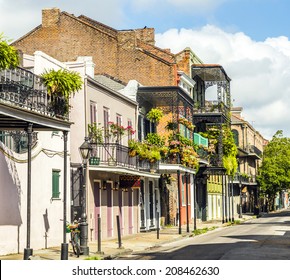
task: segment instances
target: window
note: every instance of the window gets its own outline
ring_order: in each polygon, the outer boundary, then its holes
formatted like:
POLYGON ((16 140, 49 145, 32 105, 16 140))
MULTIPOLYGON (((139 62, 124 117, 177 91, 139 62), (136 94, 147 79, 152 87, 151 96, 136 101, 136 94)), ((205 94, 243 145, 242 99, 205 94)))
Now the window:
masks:
POLYGON ((96 123, 97 123, 97 104, 95 102, 91 101, 90 102, 90 122, 91 124, 96 123))
MULTIPOLYGON (((130 126, 133 130, 132 121, 133 120, 129 119, 127 121, 127 127, 130 128, 130 126)), ((128 140, 131 140, 132 138, 132 134, 130 133, 128 133, 128 140)))
POLYGON ((239 134, 237 130, 233 129, 232 132, 235 144, 237 145, 235 146, 239 146, 239 134))
MULTIPOLYGON (((109 109, 105 107, 104 106, 103 111, 104 125, 104 129, 105 133, 108 133, 109 129, 109 109)), ((105 140, 106 144, 107 143, 109 142, 109 137, 110 136, 106 135, 105 140)))
MULTIPOLYGON (((122 116, 120 114, 116 114, 116 123, 120 128, 122 125, 122 116)), ((120 145, 121 143, 122 134, 121 136, 118 132, 117 141, 120 145)))
POLYGON ((60 194, 59 189, 60 172, 60 170, 52 170, 52 198, 54 199, 58 199, 60 194))
POLYGON ((120 126, 122 125, 122 116, 120 114, 116 114, 116 124, 120 126))

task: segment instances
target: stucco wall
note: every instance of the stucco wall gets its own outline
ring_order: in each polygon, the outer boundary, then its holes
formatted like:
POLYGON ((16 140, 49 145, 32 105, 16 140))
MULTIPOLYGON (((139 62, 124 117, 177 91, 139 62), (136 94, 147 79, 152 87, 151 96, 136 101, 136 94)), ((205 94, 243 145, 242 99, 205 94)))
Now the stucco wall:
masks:
MULTIPOLYGON (((41 132, 38 136, 39 140, 37 145, 32 152, 31 202, 31 248, 36 249, 60 245, 62 241, 62 227, 63 207, 63 167, 64 163, 62 154, 63 148, 63 141, 60 136, 52 136, 51 132, 41 132), (52 169, 60 170, 60 199, 52 199, 52 169)), ((0 156, 0 191, 1 195, 0 200, 0 255, 12 253, 22 252, 26 246, 27 220, 27 154, 18 154, 14 153, 12 159, 8 159, 1 151, 0 156)))

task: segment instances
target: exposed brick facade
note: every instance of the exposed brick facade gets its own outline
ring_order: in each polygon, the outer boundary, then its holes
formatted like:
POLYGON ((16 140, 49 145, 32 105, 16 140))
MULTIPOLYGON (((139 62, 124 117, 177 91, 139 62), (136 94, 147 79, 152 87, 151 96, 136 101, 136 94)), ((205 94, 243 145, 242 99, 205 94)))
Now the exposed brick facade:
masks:
POLYGON ((177 85, 177 65, 175 61, 175 56, 167 50, 163 50, 154 46, 155 40, 154 28, 119 31, 84 16, 76 17, 72 15, 55 8, 53 9, 46 9, 42 11, 42 24, 14 42, 13 45, 24 53, 32 55, 35 51, 40 50, 61 61, 70 61, 75 60, 79 56, 92 56, 95 64, 95 74, 107 74, 127 83, 131 79, 138 80, 142 85, 151 86, 160 86, 177 85))
POLYGON ((175 55, 175 58, 177 65, 178 70, 182 71, 191 77, 191 66, 194 64, 201 64, 203 63, 190 48, 185 48, 184 50, 175 55))

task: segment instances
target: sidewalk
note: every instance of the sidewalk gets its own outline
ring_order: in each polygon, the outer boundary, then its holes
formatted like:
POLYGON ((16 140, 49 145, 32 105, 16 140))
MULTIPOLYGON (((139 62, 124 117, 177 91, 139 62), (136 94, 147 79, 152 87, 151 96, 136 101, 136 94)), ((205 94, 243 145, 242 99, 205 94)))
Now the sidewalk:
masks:
MULTIPOLYGON (((148 250, 151 248, 160 246, 161 244, 173 242, 179 239, 193 237, 193 224, 190 224, 189 229, 189 234, 186 230, 186 225, 182 226, 182 232, 180 235, 178 226, 165 227, 160 230, 159 239, 157 239, 157 231, 143 232, 123 237, 122 238, 122 247, 119 249, 118 239, 105 240, 101 242, 101 253, 98 253, 98 247, 97 242, 89 242, 90 253, 90 257, 97 257, 101 259, 113 259, 120 255, 127 255, 133 252, 138 252, 148 250)), ((33 255, 31 259, 36 260, 60 260, 61 251, 60 247, 49 248, 47 249, 33 250, 33 255)), ((197 222, 197 229, 210 228, 219 228, 228 226, 228 223, 222 224, 219 220, 218 222, 214 221, 214 222, 208 221, 210 222, 197 222)), ((4 256, 0 256, 0 260, 23 260, 23 254, 11 254, 4 256)), ((88 256, 81 256, 78 258, 73 254, 70 244, 69 249, 68 260, 85 260, 88 256)), ((243 215, 243 219, 234 218, 242 222, 251 219, 256 216, 250 215, 243 215)))

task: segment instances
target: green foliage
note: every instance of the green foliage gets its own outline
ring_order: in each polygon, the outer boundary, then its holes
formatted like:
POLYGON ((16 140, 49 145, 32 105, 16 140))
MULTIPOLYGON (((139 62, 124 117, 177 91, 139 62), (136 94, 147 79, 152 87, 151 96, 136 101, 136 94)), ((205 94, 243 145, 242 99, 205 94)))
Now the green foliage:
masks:
POLYGON ((66 101, 68 101, 71 95, 82 88, 82 83, 83 85, 82 79, 79 73, 73 71, 65 70, 67 69, 54 70, 52 69, 41 74, 42 79, 43 78, 45 86, 47 87, 48 93, 49 95, 53 95, 60 96, 64 97, 66 101))
POLYGON ((101 144, 103 143, 104 132, 104 128, 99 126, 99 124, 95 123, 91 124, 88 124, 88 129, 89 135, 94 143, 101 144))
POLYGON ((85 260, 100 260, 104 259, 100 256, 92 256, 85 258, 85 260))
POLYGON ((160 121, 163 116, 163 111, 161 109, 157 108, 152 108, 147 114, 146 116, 148 120, 150 120, 152 122, 156 122, 156 123, 160 121))
POLYGON ((4 37, 3 33, 0 33, 0 70, 2 69, 13 68, 17 67, 19 64, 19 58, 17 50, 12 46, 9 45, 9 41, 7 41, 4 37))
POLYGON ((161 160, 161 157, 164 157, 167 152, 167 147, 163 146, 165 145, 165 139, 156 133, 149 133, 146 137, 142 142, 137 141, 132 139, 128 141, 129 153, 129 155, 133 157, 134 156, 138 155, 141 160, 147 160, 151 163, 155 163, 157 161, 161 160))
POLYGON ((234 175, 236 172, 238 167, 237 156, 238 151, 234 139, 233 134, 229 127, 224 127, 223 130, 223 164, 226 169, 226 173, 229 175, 234 175))
POLYGON ((195 145, 193 140, 185 137, 178 133, 173 133, 168 136, 168 156, 174 159, 174 158, 178 159, 177 158, 178 153, 180 157, 180 163, 185 166, 192 168, 198 168, 198 155, 196 151, 198 147, 195 145))
MULTIPOLYGON (((222 140, 223 148, 223 167, 226 168, 226 173, 229 175, 233 175, 236 173, 238 165, 237 158, 236 158, 238 150, 237 149, 232 132, 229 127, 225 126, 223 126, 222 136, 223 136, 222 140)), ((215 153, 219 152, 217 147, 218 143, 218 138, 220 134, 220 132, 218 128, 213 128, 204 133, 200 133, 202 136, 208 138, 209 140, 210 145, 214 146, 215 153)))
POLYGON ((67 115, 69 111, 69 99, 72 94, 81 89, 83 84, 82 79, 79 73, 71 71, 64 69, 58 70, 52 70, 46 71, 41 74, 44 83, 47 88, 48 93, 51 97, 50 103, 56 115, 67 115))
POLYGON ((164 145, 165 143, 164 137, 161 137, 159 134, 155 133, 148 133, 146 137, 146 142, 147 140, 148 144, 155 145, 160 147, 164 145))
POLYGON ((165 129, 170 130, 168 131, 173 130, 177 130, 178 126, 178 123, 170 121, 168 121, 166 127, 165 125, 165 129))
POLYGON ((272 139, 265 148, 263 154, 262 163, 259 169, 259 174, 257 178, 261 188, 261 192, 269 197, 270 207, 272 210, 275 196, 279 192, 290 187, 290 138, 284 137, 283 135, 283 131, 279 130, 275 134, 272 139))
POLYGON ((193 231, 193 234, 194 236, 206 233, 206 232, 211 231, 217 228, 218 227, 214 226, 209 228, 208 227, 200 229, 197 229, 193 231))

